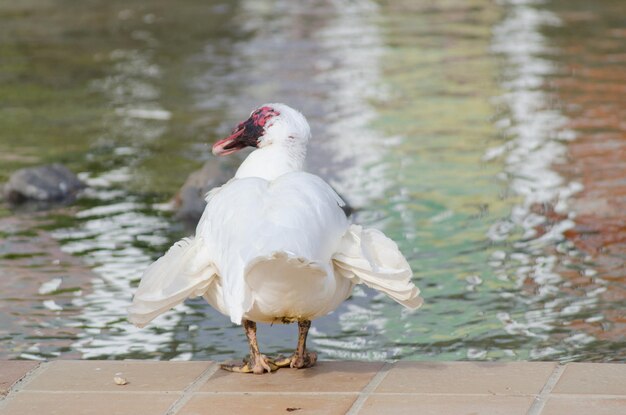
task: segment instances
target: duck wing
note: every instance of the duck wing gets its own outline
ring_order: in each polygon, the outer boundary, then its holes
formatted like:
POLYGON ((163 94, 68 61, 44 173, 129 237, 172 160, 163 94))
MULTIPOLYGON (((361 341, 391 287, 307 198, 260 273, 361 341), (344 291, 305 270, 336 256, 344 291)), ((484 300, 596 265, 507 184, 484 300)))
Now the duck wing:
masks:
POLYGON ((351 225, 348 231, 344 234, 338 247, 332 258, 336 274, 343 276, 357 284, 361 283, 382 292, 409 309, 417 309, 422 305, 423 299, 419 296, 420 291, 412 282, 412 271, 408 263, 398 248, 395 242, 376 229, 366 229, 357 225, 351 225))
POLYGON ((172 246, 167 253, 148 267, 142 277, 138 288, 134 296, 132 304, 128 309, 130 322, 142 328, 159 315, 179 304, 189 297, 194 297, 203 295, 216 277, 216 269, 212 262, 210 253, 204 240, 200 237, 183 239, 172 246))

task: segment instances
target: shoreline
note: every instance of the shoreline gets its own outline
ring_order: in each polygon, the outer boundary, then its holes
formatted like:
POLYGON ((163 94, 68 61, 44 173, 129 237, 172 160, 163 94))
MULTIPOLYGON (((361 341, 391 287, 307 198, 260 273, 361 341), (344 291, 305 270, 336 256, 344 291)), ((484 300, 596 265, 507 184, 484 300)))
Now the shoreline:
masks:
POLYGON ((121 361, 56 361, 43 363, 0 361, 0 414, 20 415, 49 412, 51 407, 63 415, 83 414, 94 415, 118 413, 180 415, 206 414, 209 407, 212 414, 250 413, 259 414, 293 413, 340 414, 360 414, 469 413, 570 415, 587 414, 609 415, 623 413, 626 409, 626 365, 618 364, 535 362, 387 362, 321 362, 313 368, 301 370, 285 369, 267 375, 236 374, 220 370, 217 363, 209 361, 177 362, 121 361), (128 383, 115 383, 114 377, 123 377, 128 383))

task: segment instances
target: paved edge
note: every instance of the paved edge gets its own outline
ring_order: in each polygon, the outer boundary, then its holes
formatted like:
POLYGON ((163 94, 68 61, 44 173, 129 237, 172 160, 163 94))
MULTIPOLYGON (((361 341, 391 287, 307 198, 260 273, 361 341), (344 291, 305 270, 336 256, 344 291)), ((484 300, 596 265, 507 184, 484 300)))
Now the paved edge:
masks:
POLYGON ((168 409, 165 415, 175 415, 179 410, 183 408, 188 401, 193 397, 194 392, 195 392, 215 374, 219 368, 219 363, 214 362, 206 369, 192 382, 183 390, 182 396, 177 399, 168 409))
MULTIPOLYGON (((371 396, 380 395, 389 395, 389 393, 375 393, 376 389, 384 382, 390 372, 398 362, 385 362, 362 389, 358 392, 347 393, 356 397, 345 415, 358 415, 363 409, 367 401, 371 396)), ((525 396, 534 398, 527 409, 527 415, 538 415, 542 414, 549 398, 554 396, 552 392, 563 376, 569 364, 565 363, 557 363, 548 376, 540 391, 532 394, 525 394, 525 396)), ((205 369, 179 393, 177 398, 164 413, 164 415, 178 415, 192 398, 200 393, 199 389, 219 370, 219 363, 213 362, 205 369)), ((34 379, 43 374, 57 361, 47 361, 39 363, 12 384, 5 395, 0 396, 0 414, 14 396, 24 390, 34 379)), ((623 399, 623 397, 617 397, 613 395, 593 395, 602 399, 623 399)), ((345 395, 345 392, 325 392, 319 394, 327 396, 340 395, 345 395)), ((283 395, 286 393, 264 392, 254 392, 261 395, 271 394, 283 395)), ((240 392, 233 393, 229 392, 220 392, 220 394, 240 394, 240 392)), ((441 396, 437 393, 429 393, 428 395, 441 396)), ((483 396, 483 394, 465 394, 476 396, 483 396)), ((312 391, 307 394, 318 394, 312 391)), ((159 362, 165 365, 169 362, 159 362)), ((577 395, 578 398, 587 396, 577 395)), ((531 364, 534 362, 525 362, 531 364)), ((406 394, 415 395, 410 393, 406 394)))
POLYGON ((559 363, 548 378, 544 386, 540 392, 535 398, 532 404, 527 413, 529 415, 537 415, 541 414, 549 396, 561 377, 567 365, 559 363))
POLYGON ((367 399, 375 390, 382 382, 389 372, 395 363, 387 362, 381 367, 378 372, 371 380, 359 393, 357 399, 353 403, 350 409, 346 413, 346 415, 355 415, 359 413, 364 404, 367 399))
POLYGON ((40 362, 38 365, 28 371, 20 378, 10 385, 8 390, 6 394, 0 396, 0 411, 4 407, 12 395, 18 391, 45 370, 49 364, 49 362, 40 362))

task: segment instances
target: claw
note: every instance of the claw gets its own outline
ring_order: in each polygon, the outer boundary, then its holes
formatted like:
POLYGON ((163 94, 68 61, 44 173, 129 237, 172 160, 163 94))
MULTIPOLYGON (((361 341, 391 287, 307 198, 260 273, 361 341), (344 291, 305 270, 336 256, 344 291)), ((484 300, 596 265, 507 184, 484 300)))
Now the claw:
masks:
POLYGON ((249 356, 243 359, 243 364, 223 363, 219 366, 224 370, 237 373, 246 373, 261 374, 274 372, 279 369, 273 360, 264 355, 260 355, 253 362, 249 356))
POLYGON ((274 363, 278 368, 282 368, 291 367, 291 362, 293 359, 293 355, 289 357, 285 357, 281 355, 280 355, 274 359, 274 363))
POLYGON ((287 367, 299 369, 312 367, 316 364, 317 358, 317 352, 305 352, 300 356, 296 351, 292 356, 288 357, 279 356, 272 362, 279 368, 285 368, 287 367))
POLYGON ((232 363, 223 363, 221 364, 220 365, 221 369, 232 372, 239 373, 252 373, 252 369, 248 363, 246 363, 239 365, 232 363))

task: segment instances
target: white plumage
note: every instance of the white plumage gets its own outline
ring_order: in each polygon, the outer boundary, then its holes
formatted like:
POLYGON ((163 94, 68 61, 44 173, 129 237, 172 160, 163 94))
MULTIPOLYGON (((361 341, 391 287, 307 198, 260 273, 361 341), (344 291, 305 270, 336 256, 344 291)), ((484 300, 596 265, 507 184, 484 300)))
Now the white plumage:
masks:
POLYGON ((228 154, 246 145, 258 147, 244 162, 233 179, 221 187, 212 190, 207 196, 207 206, 197 227, 195 237, 183 239, 145 271, 129 312, 129 320, 141 327, 160 314, 190 297, 203 296, 209 304, 238 324, 246 320, 271 323, 310 320, 323 316, 337 308, 350 294, 355 284, 363 283, 386 294, 404 306, 414 309, 422 304, 418 288, 411 282, 412 274, 410 267, 395 243, 378 231, 350 224, 341 208, 343 202, 330 186, 317 176, 301 171, 310 134, 308 124, 301 114, 283 104, 268 104, 253 112, 249 120, 240 124, 230 137, 215 144, 214 153, 228 154))

